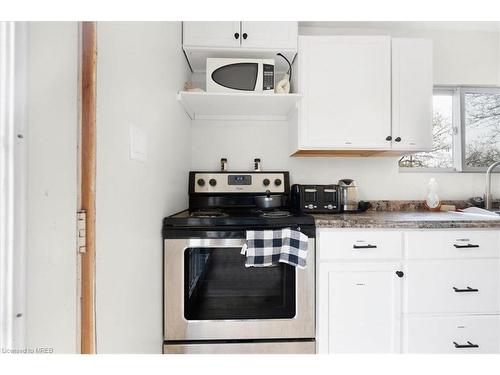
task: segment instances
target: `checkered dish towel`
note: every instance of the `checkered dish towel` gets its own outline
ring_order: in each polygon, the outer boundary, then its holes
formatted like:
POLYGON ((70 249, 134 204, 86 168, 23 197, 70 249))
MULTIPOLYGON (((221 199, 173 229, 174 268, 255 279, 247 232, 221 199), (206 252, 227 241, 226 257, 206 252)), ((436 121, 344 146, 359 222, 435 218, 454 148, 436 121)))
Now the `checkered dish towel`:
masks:
POLYGON ((248 230, 246 233, 246 244, 242 246, 241 254, 246 255, 245 267, 263 267, 270 266, 279 262, 285 263, 300 268, 305 268, 306 264, 308 241, 308 236, 297 230, 289 228, 275 230, 262 230, 256 231, 248 230))

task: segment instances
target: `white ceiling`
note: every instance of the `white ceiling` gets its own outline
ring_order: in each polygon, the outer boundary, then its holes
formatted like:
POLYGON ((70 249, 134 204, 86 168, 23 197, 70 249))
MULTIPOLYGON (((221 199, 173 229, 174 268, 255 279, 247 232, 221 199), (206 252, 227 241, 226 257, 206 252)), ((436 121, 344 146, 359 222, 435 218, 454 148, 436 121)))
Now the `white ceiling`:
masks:
POLYGON ((475 31, 496 32, 500 32, 500 22, 496 22, 484 21, 486 22, 468 21, 463 22, 451 21, 438 22, 432 21, 410 21, 406 22, 398 21, 382 21, 378 22, 372 21, 304 21, 299 23, 299 27, 317 27, 350 29, 352 28, 356 29, 361 28, 378 29, 378 28, 399 30, 403 29, 412 30, 442 30, 465 31, 475 31))

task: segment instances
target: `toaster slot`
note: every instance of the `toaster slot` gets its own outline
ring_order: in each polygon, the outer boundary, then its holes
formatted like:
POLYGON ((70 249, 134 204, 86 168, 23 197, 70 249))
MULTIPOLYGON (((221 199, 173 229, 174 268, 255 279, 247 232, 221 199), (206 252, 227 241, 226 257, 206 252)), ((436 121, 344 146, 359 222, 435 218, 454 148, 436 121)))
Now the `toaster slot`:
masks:
POLYGON ((317 195, 318 193, 316 188, 305 188, 304 191, 304 202, 311 203, 316 203, 317 201, 317 195))
POLYGON ((332 187, 330 188, 325 188, 323 191, 324 204, 332 204, 337 202, 337 190, 332 187))

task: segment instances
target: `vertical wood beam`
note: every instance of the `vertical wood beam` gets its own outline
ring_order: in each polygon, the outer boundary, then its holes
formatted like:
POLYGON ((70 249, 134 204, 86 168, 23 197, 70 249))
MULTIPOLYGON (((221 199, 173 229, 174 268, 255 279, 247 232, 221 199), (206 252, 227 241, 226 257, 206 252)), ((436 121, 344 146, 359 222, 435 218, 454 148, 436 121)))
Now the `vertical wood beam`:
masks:
POLYGON ((82 22, 82 29, 81 98, 81 143, 82 147, 81 174, 81 209, 86 211, 86 252, 82 254, 81 317, 81 354, 94 354, 96 350, 95 323, 95 195, 96 169, 96 73, 97 51, 96 22, 82 22))

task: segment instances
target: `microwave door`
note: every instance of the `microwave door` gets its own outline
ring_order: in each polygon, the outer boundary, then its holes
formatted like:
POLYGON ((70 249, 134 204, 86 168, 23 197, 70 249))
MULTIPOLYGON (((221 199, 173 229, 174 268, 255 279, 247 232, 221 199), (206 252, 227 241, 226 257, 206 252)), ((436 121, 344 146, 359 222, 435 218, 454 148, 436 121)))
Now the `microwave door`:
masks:
POLYGON ((222 66, 215 70, 211 75, 212 80, 215 84, 216 91, 229 91, 226 89, 230 89, 238 91, 245 91, 254 92, 257 88, 263 86, 258 86, 258 82, 259 78, 262 79, 262 72, 258 72, 262 64, 245 62, 246 63, 235 63, 222 66))

